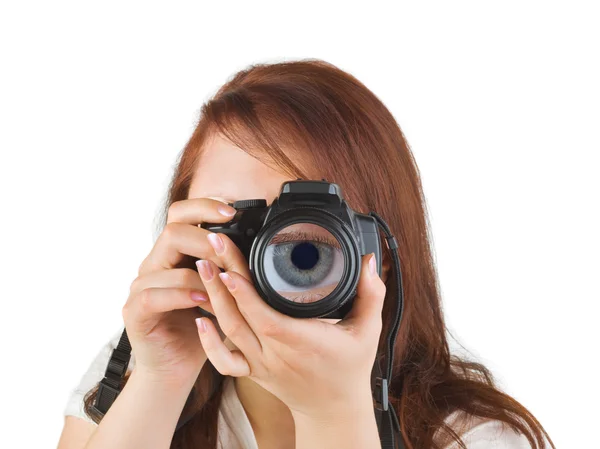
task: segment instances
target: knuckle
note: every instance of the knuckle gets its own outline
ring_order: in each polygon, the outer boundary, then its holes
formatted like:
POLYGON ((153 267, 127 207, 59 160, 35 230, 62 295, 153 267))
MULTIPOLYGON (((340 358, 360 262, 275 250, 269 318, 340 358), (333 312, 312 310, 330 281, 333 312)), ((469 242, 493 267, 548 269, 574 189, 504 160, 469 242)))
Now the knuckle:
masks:
POLYGON ((147 260, 148 262, 148 257, 146 257, 139 266, 137 271, 138 277, 142 275, 146 270, 147 260))
POLYGON ((130 294, 136 293, 139 289, 139 287, 141 283, 141 276, 137 275, 139 276, 135 278, 130 285, 130 289, 129 290, 130 294))
POLYGON ((148 308, 151 302, 152 296, 152 289, 148 288, 141 291, 138 296, 139 303, 141 307, 145 309, 148 308))
POLYGON ((281 335, 282 331, 282 329, 280 325, 276 323, 270 322, 272 323, 267 323, 261 327, 261 334, 268 337, 276 337, 281 335))
POLYGON ((162 238, 167 240, 168 241, 169 241, 173 240, 176 234, 177 230, 177 224, 173 222, 170 222, 165 225, 161 234, 162 238))
POLYGON ((233 323, 226 329, 228 330, 224 330, 224 334, 232 341, 236 340, 241 334, 243 327, 241 321, 237 321, 233 323))
POLYGON ((168 224, 173 222, 177 220, 179 216, 179 211, 181 203, 181 201, 174 201, 169 207, 167 213, 167 222, 168 224))
POLYGON ((197 284, 198 282, 199 275, 196 271, 187 268, 179 269, 177 282, 179 286, 189 287, 197 284))
POLYGON ((247 377, 251 378, 254 377, 264 378, 268 378, 269 374, 267 370, 263 369, 262 369, 249 361, 248 364, 248 370, 247 377))
POLYGON ((121 312, 122 317, 125 322, 127 322, 130 315, 130 310, 131 306, 129 301, 123 305, 121 312))

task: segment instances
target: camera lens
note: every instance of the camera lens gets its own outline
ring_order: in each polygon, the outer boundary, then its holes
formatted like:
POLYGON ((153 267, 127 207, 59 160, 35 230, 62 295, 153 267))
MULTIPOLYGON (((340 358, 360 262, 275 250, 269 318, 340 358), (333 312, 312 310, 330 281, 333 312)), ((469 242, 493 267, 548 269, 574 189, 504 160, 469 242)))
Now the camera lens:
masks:
POLYGON ((281 296, 296 303, 310 303, 318 301, 328 296, 338 285, 344 273, 344 255, 339 242, 328 230, 321 226, 311 223, 296 223, 279 230, 270 240, 264 253, 263 266, 265 277, 271 288, 281 296))
POLYGON ((287 210, 266 221, 253 243, 249 258, 249 265, 257 290, 263 299, 276 310, 291 316, 303 318, 319 317, 328 318, 340 318, 350 309, 358 280, 360 265, 359 244, 352 228, 336 215, 322 209, 307 207, 299 207, 287 210))

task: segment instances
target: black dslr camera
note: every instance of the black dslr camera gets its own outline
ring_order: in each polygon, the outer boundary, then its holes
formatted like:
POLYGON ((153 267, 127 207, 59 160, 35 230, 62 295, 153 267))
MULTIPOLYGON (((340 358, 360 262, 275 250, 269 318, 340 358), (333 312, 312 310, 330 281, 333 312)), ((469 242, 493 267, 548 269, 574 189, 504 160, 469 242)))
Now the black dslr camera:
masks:
POLYGON ((377 262, 377 271, 381 276, 381 259, 382 253, 377 221, 371 216, 355 212, 344 201, 340 187, 336 184, 323 181, 298 180, 283 183, 279 197, 268 207, 265 199, 241 200, 231 204, 238 211, 233 219, 225 224, 203 223, 201 227, 213 232, 227 235, 240 249, 248 261, 255 287, 262 298, 271 306, 282 313, 299 318, 343 318, 352 307, 360 272, 361 256, 373 252, 377 262))

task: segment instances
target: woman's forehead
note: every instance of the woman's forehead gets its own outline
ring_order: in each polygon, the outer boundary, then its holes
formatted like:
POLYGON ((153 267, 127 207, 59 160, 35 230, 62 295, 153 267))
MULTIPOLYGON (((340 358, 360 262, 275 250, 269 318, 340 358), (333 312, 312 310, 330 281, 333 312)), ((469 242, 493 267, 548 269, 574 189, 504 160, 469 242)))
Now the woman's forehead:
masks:
POLYGON ((190 186, 189 198, 209 197, 230 202, 242 199, 263 198, 269 203, 278 196, 282 183, 292 179, 287 175, 272 168, 244 151, 227 140, 217 135, 205 144, 190 186))

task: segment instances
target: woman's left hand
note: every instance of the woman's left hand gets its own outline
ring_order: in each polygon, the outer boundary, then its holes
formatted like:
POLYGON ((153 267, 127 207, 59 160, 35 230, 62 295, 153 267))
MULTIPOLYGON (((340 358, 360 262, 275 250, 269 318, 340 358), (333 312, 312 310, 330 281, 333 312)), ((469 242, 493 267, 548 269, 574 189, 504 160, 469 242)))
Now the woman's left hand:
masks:
MULTIPOLYGON (((208 358, 221 374, 237 377, 248 376, 287 405, 295 419, 305 417, 330 423, 338 416, 348 417, 360 410, 371 413, 373 409, 370 379, 382 326, 382 310, 386 288, 377 273, 374 253, 363 257, 360 277, 352 310, 344 319, 334 324, 320 320, 295 318, 282 314, 266 304, 256 291, 250 280, 235 272, 227 271, 222 273, 212 261, 202 260, 197 262, 198 269, 220 328, 239 350, 230 350, 221 339, 218 331, 209 318, 198 319, 197 323, 201 341, 208 358)), ((225 260, 232 259, 239 250, 230 239, 221 234, 211 234, 208 239, 216 253, 225 260)))

